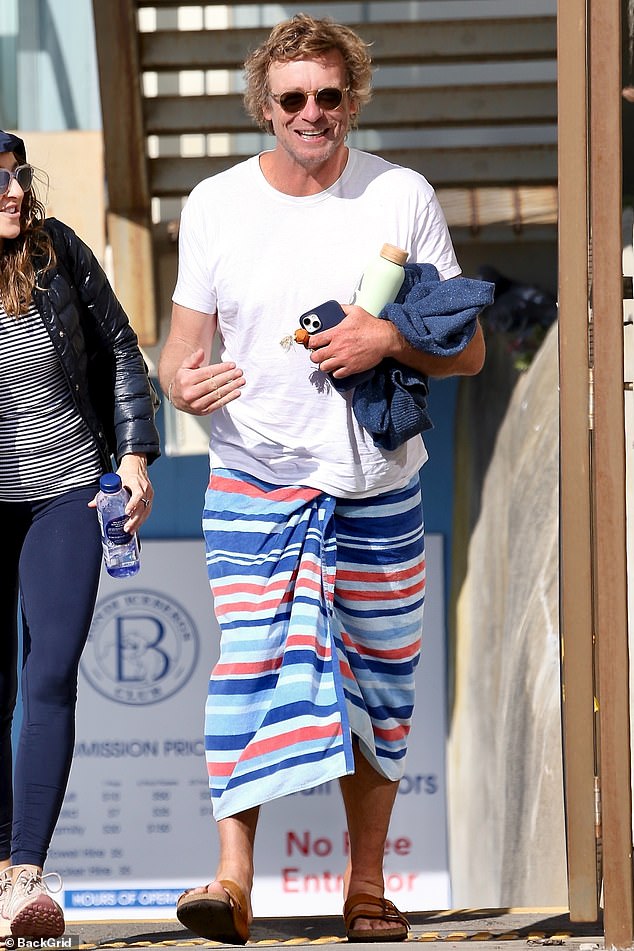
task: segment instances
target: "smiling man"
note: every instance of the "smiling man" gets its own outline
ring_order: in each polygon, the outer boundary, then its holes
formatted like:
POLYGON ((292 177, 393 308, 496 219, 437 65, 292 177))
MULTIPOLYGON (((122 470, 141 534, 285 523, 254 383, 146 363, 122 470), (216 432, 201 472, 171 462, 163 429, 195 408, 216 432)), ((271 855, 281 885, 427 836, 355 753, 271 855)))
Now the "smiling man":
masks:
POLYGON ((389 242, 408 252, 410 262, 433 263, 443 281, 460 273, 444 217, 431 186, 420 174, 347 146, 346 137, 370 97, 371 63, 366 44, 349 27, 301 14, 279 24, 245 62, 247 112, 276 140, 273 148, 195 186, 182 213, 171 328, 160 359, 159 378, 169 400, 182 412, 211 415, 210 474, 203 514, 208 573, 221 632, 220 657, 211 674, 206 706, 205 741, 212 803, 220 841, 220 858, 213 882, 184 892, 176 906, 179 920, 202 937, 244 945, 250 934, 254 841, 261 803, 337 779, 340 784, 350 840, 350 860, 344 876, 344 918, 349 941, 405 940, 408 922, 384 894, 383 860, 390 819, 405 760, 414 699, 414 674, 420 651, 425 576, 423 523, 419 471, 428 456, 420 434, 391 451, 383 450, 354 417, 351 391, 341 392, 331 383, 374 368, 387 357, 424 375, 474 374, 483 366, 484 346, 479 324, 458 355, 433 356, 411 347, 389 320, 378 319, 350 301, 366 264, 389 242), (290 343, 300 315, 330 298, 341 303, 346 316, 336 327, 311 335, 308 350, 290 343), (211 362, 214 335, 219 334, 220 362, 211 362))

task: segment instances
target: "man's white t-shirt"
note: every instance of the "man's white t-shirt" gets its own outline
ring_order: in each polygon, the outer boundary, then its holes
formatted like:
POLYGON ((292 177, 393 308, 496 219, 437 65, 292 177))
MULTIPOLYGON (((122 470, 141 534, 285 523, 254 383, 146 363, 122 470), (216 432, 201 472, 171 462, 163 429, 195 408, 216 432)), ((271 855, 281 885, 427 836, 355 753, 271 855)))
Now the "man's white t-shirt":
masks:
POLYGON ((420 174, 351 148, 346 168, 337 182, 317 195, 293 198, 268 185, 256 156, 196 185, 182 212, 179 239, 179 269, 173 302, 210 315, 217 311, 222 361, 232 361, 244 371, 245 382, 239 398, 211 414, 210 465, 241 470, 277 485, 308 485, 340 497, 365 497, 405 486, 428 458, 422 437, 415 437, 393 452, 380 450, 356 420, 352 408, 352 391, 340 394, 310 360, 310 353, 301 345, 282 346, 282 340, 297 329, 299 315, 330 299, 348 303, 367 264, 378 256, 384 242, 409 251, 408 263, 433 263, 444 280, 460 274, 446 222, 432 187, 420 174))

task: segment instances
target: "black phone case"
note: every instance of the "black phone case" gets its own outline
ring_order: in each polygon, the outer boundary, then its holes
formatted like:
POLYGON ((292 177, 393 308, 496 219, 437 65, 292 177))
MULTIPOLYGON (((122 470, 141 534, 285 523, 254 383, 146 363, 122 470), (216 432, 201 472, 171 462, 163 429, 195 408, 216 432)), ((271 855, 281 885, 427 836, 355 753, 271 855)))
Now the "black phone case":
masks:
MULTIPOLYGON (((299 319, 300 326, 310 334, 318 333, 336 326, 346 316, 340 304, 334 300, 329 300, 301 315, 299 319)), ((370 379, 373 374, 373 369, 339 379, 328 374, 335 388, 340 392, 344 392, 370 379)))

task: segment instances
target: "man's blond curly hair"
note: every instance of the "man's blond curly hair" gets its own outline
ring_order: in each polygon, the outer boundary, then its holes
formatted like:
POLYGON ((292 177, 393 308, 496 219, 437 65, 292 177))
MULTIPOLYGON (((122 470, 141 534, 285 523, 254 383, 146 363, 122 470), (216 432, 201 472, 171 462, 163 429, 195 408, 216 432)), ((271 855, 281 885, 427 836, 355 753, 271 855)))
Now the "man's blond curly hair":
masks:
POLYGON ((264 111, 269 97, 268 74, 272 63, 292 61, 296 59, 318 57, 337 49, 343 57, 346 73, 345 85, 349 90, 350 101, 357 108, 357 113, 351 116, 351 127, 356 127, 356 120, 361 107, 371 99, 371 81, 372 67, 367 44, 351 29, 328 18, 316 19, 306 14, 298 14, 275 26, 266 41, 248 55, 244 65, 246 88, 244 95, 245 110, 264 131, 273 134, 273 124, 265 118, 264 111))

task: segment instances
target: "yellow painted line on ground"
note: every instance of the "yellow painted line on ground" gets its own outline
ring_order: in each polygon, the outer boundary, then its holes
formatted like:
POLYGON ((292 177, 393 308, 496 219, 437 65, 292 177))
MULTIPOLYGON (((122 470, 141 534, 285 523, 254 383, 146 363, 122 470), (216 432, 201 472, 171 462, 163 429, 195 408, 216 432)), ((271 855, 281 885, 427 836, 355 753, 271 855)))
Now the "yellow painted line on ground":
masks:
MULTIPOLYGON (((550 935, 543 931, 532 931, 524 935, 517 930, 504 932, 490 931, 469 932, 463 931, 425 931, 416 933, 412 929, 406 943, 482 941, 515 941, 524 939, 527 943, 544 944, 555 944, 564 943, 572 937, 572 932, 557 932, 550 935)), ((95 944, 85 943, 78 946, 83 951, 109 951, 109 949, 128 949, 152 947, 221 947, 223 942, 201 939, 176 939, 170 938, 163 941, 131 941, 119 940, 95 944)), ((346 937, 328 935, 311 939, 298 936, 282 940, 268 938, 257 941, 249 940, 248 947, 263 947, 281 945, 289 946, 334 944, 346 942, 346 937)))
POLYGON ((306 943, 315 944, 342 943, 340 942, 346 941, 347 944, 347 939, 337 936, 325 936, 320 938, 312 939, 308 939, 306 943))

